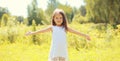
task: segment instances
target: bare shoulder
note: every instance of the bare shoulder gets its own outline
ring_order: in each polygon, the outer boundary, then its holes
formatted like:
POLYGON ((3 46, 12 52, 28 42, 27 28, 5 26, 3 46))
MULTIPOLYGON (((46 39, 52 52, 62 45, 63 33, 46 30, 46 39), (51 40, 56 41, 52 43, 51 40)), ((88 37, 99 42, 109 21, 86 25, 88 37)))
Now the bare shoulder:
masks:
POLYGON ((52 31, 52 26, 50 25, 48 26, 47 27, 40 30, 38 31, 43 32, 52 31))
POLYGON ((78 33, 78 31, 70 27, 68 27, 68 32, 74 33, 78 33))
POLYGON ((52 28, 52 25, 48 25, 47 29, 48 28, 52 28))
POLYGON ((52 31, 52 25, 50 25, 45 29, 52 31))
POLYGON ((67 29, 68 32, 70 32, 74 30, 68 26, 67 29))

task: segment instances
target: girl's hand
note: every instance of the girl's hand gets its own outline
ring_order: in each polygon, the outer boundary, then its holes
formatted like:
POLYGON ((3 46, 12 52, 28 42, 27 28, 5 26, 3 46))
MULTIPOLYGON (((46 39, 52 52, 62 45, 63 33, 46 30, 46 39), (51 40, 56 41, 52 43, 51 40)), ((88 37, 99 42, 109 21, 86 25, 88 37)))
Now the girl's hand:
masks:
POLYGON ((89 36, 87 34, 86 39, 90 41, 91 40, 89 36))
POLYGON ((32 34, 32 32, 27 32, 25 35, 27 36, 32 34))

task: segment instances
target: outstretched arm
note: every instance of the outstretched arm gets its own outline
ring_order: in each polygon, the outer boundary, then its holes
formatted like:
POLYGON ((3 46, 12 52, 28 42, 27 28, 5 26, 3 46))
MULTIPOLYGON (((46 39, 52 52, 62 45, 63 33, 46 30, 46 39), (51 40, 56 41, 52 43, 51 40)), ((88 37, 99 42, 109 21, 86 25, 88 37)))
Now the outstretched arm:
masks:
POLYGON ((87 40, 90 40, 90 37, 87 35, 82 33, 70 28, 71 27, 68 27, 68 31, 75 34, 85 37, 87 40))
POLYGON ((50 27, 44 28, 44 29, 33 32, 27 32, 26 35, 28 36, 29 35, 33 35, 38 33, 42 33, 47 32, 52 30, 52 26, 48 26, 50 27))

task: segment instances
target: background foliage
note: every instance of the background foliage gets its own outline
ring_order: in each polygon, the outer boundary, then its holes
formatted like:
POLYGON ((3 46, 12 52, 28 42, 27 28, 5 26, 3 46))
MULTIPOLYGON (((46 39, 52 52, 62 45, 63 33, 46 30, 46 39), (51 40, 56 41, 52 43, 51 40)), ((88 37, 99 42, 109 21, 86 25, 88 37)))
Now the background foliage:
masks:
POLYGON ((79 8, 71 7, 70 5, 66 4, 65 5, 56 0, 49 0, 48 3, 47 9, 45 11, 38 7, 37 4, 38 6, 37 0, 33 0, 31 4, 29 4, 27 9, 28 15, 27 19, 22 16, 12 16, 9 11, 9 9, 2 7, 0 7, 0 61, 47 61, 47 59, 49 55, 49 51, 51 43, 51 37, 52 33, 50 32, 38 34, 37 35, 25 36, 25 33, 29 31, 34 31, 42 29, 46 27, 51 24, 51 19, 52 13, 56 8, 60 8, 64 10, 66 15, 68 19, 68 25, 74 29, 75 29, 83 33, 90 35, 91 39, 92 40, 90 42, 86 42, 88 41, 82 37, 68 32, 67 35, 68 49, 69 53, 69 57, 70 61, 119 61, 120 55, 120 47, 119 49, 120 44, 119 39, 120 41, 120 1, 118 0, 103 0, 105 1, 99 0, 85 0, 86 4, 87 5, 84 5, 79 8))

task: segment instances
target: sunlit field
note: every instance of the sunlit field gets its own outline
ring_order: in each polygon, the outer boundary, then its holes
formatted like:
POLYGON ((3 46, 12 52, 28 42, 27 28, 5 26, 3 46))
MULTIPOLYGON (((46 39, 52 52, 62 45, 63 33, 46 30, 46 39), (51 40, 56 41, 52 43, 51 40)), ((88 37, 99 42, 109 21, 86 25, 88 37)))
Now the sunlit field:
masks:
POLYGON ((35 31, 40 30, 49 26, 53 21, 57 26, 57 22, 54 22, 59 19, 62 26, 64 26, 63 24, 67 23, 69 27, 78 31, 85 34, 89 35, 91 39, 90 41, 83 37, 72 33, 66 32, 67 36, 68 54, 69 61, 120 61, 120 0, 0 0, 0 61, 48 61, 50 50, 52 38, 52 31, 44 33, 38 33, 40 34, 26 36, 25 33, 29 34, 29 31, 35 31))
MULTIPOLYGON (((83 33, 90 35, 91 39, 91 41, 87 42, 88 41, 84 38, 80 36, 67 32, 68 51, 69 53, 69 61, 120 61, 120 42, 119 43, 120 37, 120 27, 118 24, 118 29, 113 29, 112 26, 108 25, 107 28, 102 25, 95 24, 91 23, 87 24, 81 24, 73 23, 68 25, 70 26, 68 27, 72 27, 72 28, 77 30, 83 33)), ((29 26, 27 26, 23 24, 19 24, 15 26, 13 24, 10 26, 6 26, 0 27, 0 61, 47 61, 48 59, 50 46, 51 44, 51 32, 43 33, 35 35, 29 36, 25 36, 25 33, 29 31, 32 31, 36 26, 36 30, 38 30, 47 27, 48 25, 29 26)))

